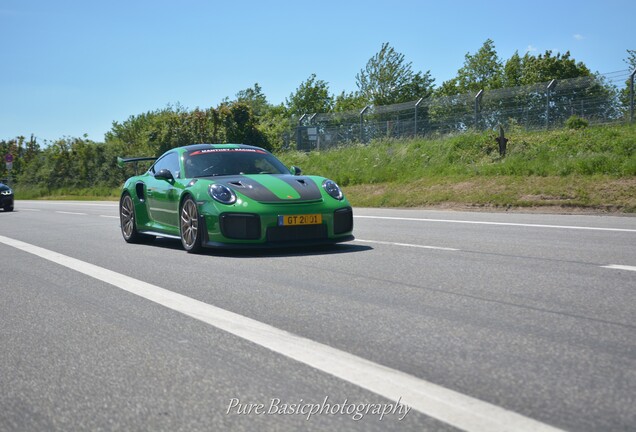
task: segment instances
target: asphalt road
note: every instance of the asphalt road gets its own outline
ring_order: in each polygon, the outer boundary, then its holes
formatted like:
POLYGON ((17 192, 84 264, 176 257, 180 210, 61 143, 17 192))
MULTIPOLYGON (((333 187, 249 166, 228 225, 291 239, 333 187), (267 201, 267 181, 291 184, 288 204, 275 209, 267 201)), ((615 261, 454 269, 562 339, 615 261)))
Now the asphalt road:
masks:
POLYGON ((327 248, 248 252, 207 251, 200 255, 187 254, 176 240, 160 239, 148 245, 127 245, 121 237, 116 203, 17 201, 14 213, 0 212, 0 431, 61 430, 185 430, 486 430, 494 424, 502 430, 561 429, 575 431, 636 431, 636 217, 447 212, 418 210, 355 209, 355 242, 327 248))

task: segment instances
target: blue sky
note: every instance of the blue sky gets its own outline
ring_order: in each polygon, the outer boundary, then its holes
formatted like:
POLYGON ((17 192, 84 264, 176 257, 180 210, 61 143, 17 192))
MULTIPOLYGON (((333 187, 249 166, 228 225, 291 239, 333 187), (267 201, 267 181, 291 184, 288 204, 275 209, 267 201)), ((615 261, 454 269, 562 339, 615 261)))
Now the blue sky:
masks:
POLYGON ((270 104, 282 103, 313 73, 328 83, 332 94, 356 90, 355 76, 386 41, 419 71, 430 71, 437 85, 454 76, 463 63, 465 54, 477 52, 487 38, 493 39, 499 56, 505 60, 515 53, 569 52, 595 72, 607 73, 627 70, 627 49, 636 49, 634 29, 636 1, 540 1, 526 2, 502 1, 373 1, 299 1, 107 0, 0 0, 0 140, 33 134, 41 141, 88 134, 88 138, 100 142, 114 121, 124 121, 130 116, 178 104, 189 109, 215 107, 226 97, 233 99, 237 92, 259 83, 270 104))

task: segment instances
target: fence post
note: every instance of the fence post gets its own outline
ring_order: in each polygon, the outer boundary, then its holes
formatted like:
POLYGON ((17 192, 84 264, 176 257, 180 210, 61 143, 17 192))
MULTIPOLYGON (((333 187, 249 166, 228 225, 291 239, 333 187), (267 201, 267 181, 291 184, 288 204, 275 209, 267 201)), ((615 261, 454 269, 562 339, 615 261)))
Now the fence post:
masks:
POLYGON ((475 124, 475 130, 479 130, 479 115, 480 109, 479 111, 482 95, 483 97, 483 89, 482 89, 476 94, 475 99, 474 108, 475 114, 474 118, 475 124))
POLYGON ((415 106, 414 121, 414 137, 417 137, 418 133, 417 125, 418 119, 418 108, 424 99, 425 98, 421 98, 416 102, 415 106))
POLYGON ((296 149, 299 150, 302 148, 301 143, 302 139, 302 135, 301 130, 302 122, 306 116, 308 114, 303 114, 298 120, 298 125, 296 129, 296 149))
POLYGON ((361 143, 364 143, 365 141, 365 136, 363 126, 363 117, 366 111, 367 111, 369 107, 367 104, 360 112, 360 139, 361 143))
MULTIPOLYGON (((318 129, 316 126, 316 149, 319 150, 320 150, 320 141, 318 133, 317 134, 318 129)), ((314 119, 317 115, 319 113, 314 113, 314 114, 310 116, 308 120, 309 126, 312 126, 314 119)), ((310 142, 310 146, 311 148, 311 144, 310 142)), ((311 138, 310 141, 312 141, 311 138)))
POLYGON ((632 72, 630 76, 630 122, 634 122, 634 84, 636 72, 636 67, 632 72))
POLYGON ((550 105, 550 99, 551 91, 555 88, 557 83, 556 79, 552 79, 554 80, 551 80, 547 87, 546 100, 546 130, 549 129, 549 125, 550 105))

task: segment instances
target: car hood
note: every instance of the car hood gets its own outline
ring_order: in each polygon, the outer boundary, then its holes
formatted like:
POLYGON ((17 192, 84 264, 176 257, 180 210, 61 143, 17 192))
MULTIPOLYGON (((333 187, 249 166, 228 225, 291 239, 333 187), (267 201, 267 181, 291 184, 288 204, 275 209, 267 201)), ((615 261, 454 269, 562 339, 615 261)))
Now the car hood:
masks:
POLYGON ((322 195, 320 190, 315 181, 309 177, 305 176, 258 174, 256 175, 244 175, 223 177, 214 179, 214 183, 222 184, 247 197, 254 200, 265 203, 297 202, 316 201, 322 199, 322 195))

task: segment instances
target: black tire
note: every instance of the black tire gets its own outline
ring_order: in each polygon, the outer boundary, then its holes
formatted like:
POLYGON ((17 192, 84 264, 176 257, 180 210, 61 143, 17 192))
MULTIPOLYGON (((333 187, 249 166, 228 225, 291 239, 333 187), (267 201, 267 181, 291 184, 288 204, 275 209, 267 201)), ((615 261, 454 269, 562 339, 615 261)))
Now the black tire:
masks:
POLYGON ((11 205, 9 206, 4 207, 4 211, 9 212, 13 211, 15 206, 11 205))
POLYGON ((119 208, 120 224, 122 235, 125 241, 129 243, 140 243, 154 240, 154 236, 139 233, 136 226, 136 219, 134 209, 134 203, 129 193, 126 193, 121 196, 119 208))
POLYGON ((187 197, 183 202, 180 209, 180 235, 182 244, 185 250, 189 253, 199 253, 202 248, 202 241, 203 235, 202 224, 200 224, 198 209, 196 203, 192 197, 187 197))

